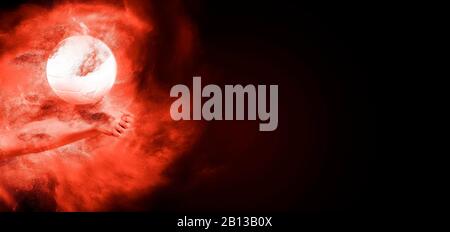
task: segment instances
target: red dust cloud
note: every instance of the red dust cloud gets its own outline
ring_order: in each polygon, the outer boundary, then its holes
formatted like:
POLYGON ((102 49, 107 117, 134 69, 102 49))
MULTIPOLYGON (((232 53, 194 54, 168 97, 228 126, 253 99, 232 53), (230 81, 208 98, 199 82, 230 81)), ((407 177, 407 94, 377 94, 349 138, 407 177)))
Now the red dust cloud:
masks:
MULTIPOLYGON (((152 18, 141 13, 135 3, 121 2, 112 4, 103 2, 89 3, 57 3, 51 6, 23 5, 13 12, 0 15, 0 120, 1 129, 14 130, 34 121, 56 118, 61 121, 84 120, 88 112, 115 112, 128 111, 135 115, 134 129, 123 138, 103 136, 79 141, 53 150, 0 161, 0 211, 38 210, 65 211, 106 211, 118 208, 126 210, 143 210, 139 206, 132 203, 141 196, 149 194, 157 186, 165 183, 165 179, 161 174, 173 160, 191 147, 200 132, 197 124, 189 122, 175 122, 170 119, 169 110, 171 102, 165 89, 159 86, 150 74, 144 77, 140 74, 147 64, 147 45, 156 31, 152 18), (46 79, 46 61, 60 41, 74 35, 89 35, 101 40, 110 47, 116 58, 118 67, 116 82, 107 96, 99 103, 94 106, 82 107, 69 104, 59 99, 52 91, 46 79)), ((178 57, 189 57, 191 43, 193 38, 188 26, 180 28, 180 34, 187 38, 173 45, 180 48, 178 57)))

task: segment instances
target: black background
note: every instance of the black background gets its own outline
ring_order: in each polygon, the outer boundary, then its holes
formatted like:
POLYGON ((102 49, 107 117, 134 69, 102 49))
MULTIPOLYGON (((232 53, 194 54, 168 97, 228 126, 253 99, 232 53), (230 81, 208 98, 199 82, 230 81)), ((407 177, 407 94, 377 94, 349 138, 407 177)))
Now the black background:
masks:
MULTIPOLYGON (((190 85, 192 76, 202 76, 203 83, 226 84, 279 84, 279 126, 275 132, 258 132, 258 122, 204 122, 205 130, 194 147, 168 168, 164 174, 171 180, 169 184, 133 203, 154 212, 199 213, 326 213, 346 212, 359 214, 376 212, 381 204, 374 166, 376 147, 375 98, 373 94, 379 69, 383 64, 381 39, 385 15, 381 8, 388 7, 358 2, 344 2, 264 1, 215 1, 189 0, 182 3, 197 32, 197 45, 191 63, 179 68, 175 76, 174 69, 164 64, 171 59, 169 45, 162 42, 155 71, 162 86, 169 87, 180 82, 190 85)), ((168 9, 163 0, 152 4, 158 13, 168 9)), ((19 3, 2 3, 3 10, 14 9, 19 3)), ((127 210, 127 206, 118 204, 111 207, 113 211, 127 210)), ((157 38, 170 42, 170 31, 157 38)), ((165 23, 169 16, 162 14, 158 16, 158 22, 165 23)))
MULTIPOLYGON (((161 189, 148 201, 152 209, 169 212, 312 212, 373 210, 379 201, 371 170, 375 155, 375 102, 371 95, 375 87, 374 80, 384 62, 379 60, 381 50, 380 33, 383 17, 378 12, 376 6, 354 3, 320 3, 263 1, 259 2, 221 1, 187 1, 185 7, 198 29, 199 48, 194 59, 194 68, 185 72, 182 82, 190 86, 192 75, 202 76, 203 83, 226 84, 278 84, 280 91, 279 128, 273 132, 259 132, 257 122, 209 122, 204 133, 191 152, 183 155, 166 173, 173 183, 161 189), (201 173, 215 168, 216 172, 206 176, 201 173)), ((169 81, 173 75, 162 69, 159 76, 170 86, 179 83, 179 79, 169 81)))

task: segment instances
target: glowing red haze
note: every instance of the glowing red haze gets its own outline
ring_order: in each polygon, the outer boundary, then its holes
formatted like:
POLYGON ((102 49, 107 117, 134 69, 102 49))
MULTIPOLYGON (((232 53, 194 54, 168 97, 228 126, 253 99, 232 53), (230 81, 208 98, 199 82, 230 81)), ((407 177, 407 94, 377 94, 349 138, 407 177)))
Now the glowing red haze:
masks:
MULTIPOLYGON (((144 194, 147 196, 156 186, 163 184, 165 180, 161 173, 176 157, 191 146, 200 131, 195 124, 173 122, 169 115, 170 100, 167 93, 158 87, 151 77, 146 77, 146 91, 152 92, 152 96, 165 96, 156 101, 137 90, 140 72, 144 67, 142 60, 142 53, 155 26, 151 20, 142 18, 124 3, 114 5, 103 3, 61 3, 49 8, 30 5, 20 7, 17 11, 1 16, 0 45, 0 128, 13 130, 33 121, 57 117, 60 121, 81 120, 86 109, 65 103, 56 97, 47 83, 45 69, 47 59, 60 41, 70 36, 88 34, 101 40, 109 46, 117 59, 118 71, 116 82, 109 94, 93 110, 113 112, 128 111, 134 114, 136 118, 135 128, 126 137, 118 139, 106 136, 84 140, 53 150, 7 160, 0 161, 0 210, 12 211, 22 210, 24 201, 31 209, 65 211, 104 211, 118 208, 128 210, 141 210, 140 206, 132 203, 144 194)), ((186 55, 189 51, 189 44, 184 44, 191 39, 182 41, 180 52, 186 55)), ((190 33, 183 27, 183 34, 190 33)))

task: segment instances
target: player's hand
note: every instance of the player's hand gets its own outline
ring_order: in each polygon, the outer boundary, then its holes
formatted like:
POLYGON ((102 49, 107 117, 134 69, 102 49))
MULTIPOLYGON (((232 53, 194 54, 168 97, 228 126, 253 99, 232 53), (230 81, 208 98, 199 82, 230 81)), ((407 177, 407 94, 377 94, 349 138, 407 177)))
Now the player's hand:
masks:
POLYGON ((132 126, 133 122, 133 117, 131 114, 127 113, 122 113, 120 117, 118 118, 109 117, 108 120, 103 120, 97 124, 96 129, 97 130, 102 133, 106 135, 118 137, 120 137, 127 133, 127 131, 129 131, 132 126))

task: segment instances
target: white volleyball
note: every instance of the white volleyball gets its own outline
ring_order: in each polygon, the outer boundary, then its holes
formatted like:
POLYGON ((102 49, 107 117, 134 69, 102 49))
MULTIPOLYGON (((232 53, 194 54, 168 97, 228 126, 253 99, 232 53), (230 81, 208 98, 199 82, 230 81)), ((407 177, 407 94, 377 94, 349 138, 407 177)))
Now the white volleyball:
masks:
POLYGON ((67 38, 60 42, 54 52, 49 58, 47 62, 46 69, 47 79, 50 86, 55 93, 62 99, 70 103, 77 104, 90 104, 98 101, 109 92, 115 82, 117 70, 117 66, 115 58, 110 48, 103 41, 90 36, 85 35, 81 36, 74 36, 67 38))

